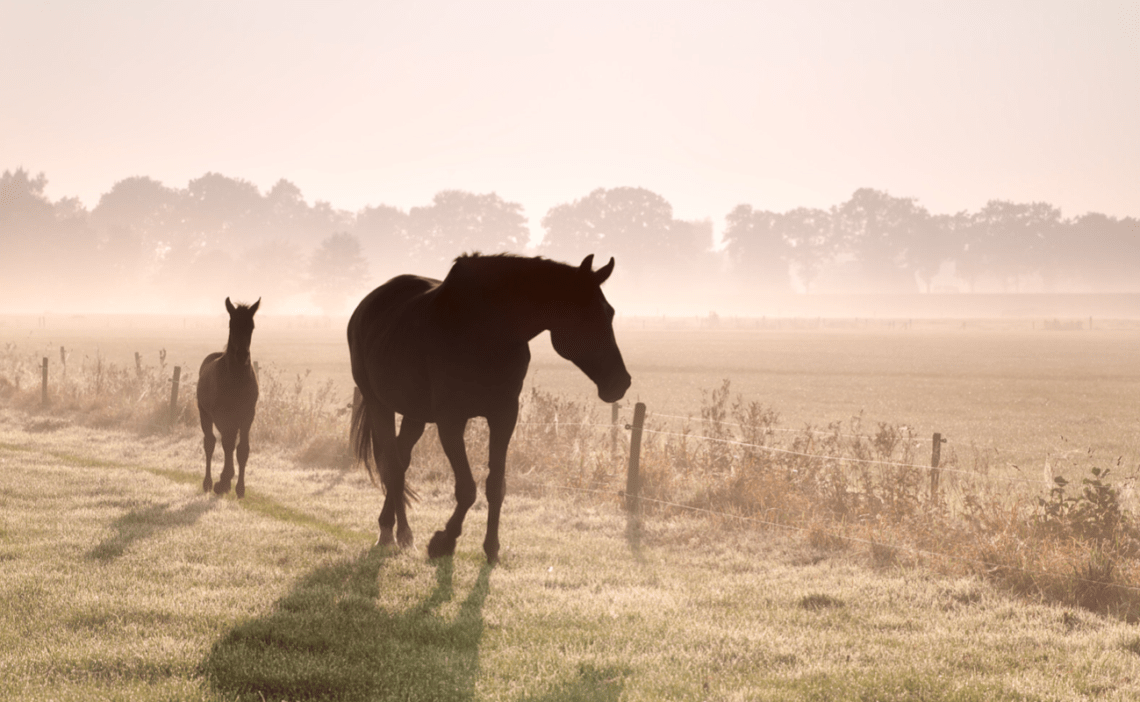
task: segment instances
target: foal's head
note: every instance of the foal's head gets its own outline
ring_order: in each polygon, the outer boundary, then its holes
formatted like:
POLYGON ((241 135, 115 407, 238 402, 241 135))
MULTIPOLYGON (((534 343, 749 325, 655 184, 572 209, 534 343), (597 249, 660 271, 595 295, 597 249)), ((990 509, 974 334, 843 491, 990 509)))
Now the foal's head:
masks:
POLYGON ((227 296, 225 302, 227 311, 230 317, 229 328, 229 338, 227 343, 226 352, 241 361, 248 360, 254 323, 253 318, 259 307, 260 299, 251 305, 240 304, 235 307, 227 296))

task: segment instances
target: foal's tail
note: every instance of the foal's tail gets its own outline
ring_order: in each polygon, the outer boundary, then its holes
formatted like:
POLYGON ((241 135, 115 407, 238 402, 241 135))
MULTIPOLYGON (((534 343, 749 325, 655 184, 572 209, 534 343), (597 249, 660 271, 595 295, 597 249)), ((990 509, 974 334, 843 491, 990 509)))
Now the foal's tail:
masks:
MULTIPOLYGON (((350 444, 357 459, 362 462, 372 482, 386 492, 386 475, 394 466, 389 465, 395 452, 395 438, 394 415, 384 424, 386 436, 374 436, 368 404, 358 386, 354 391, 354 397, 351 423, 350 444), (373 447, 373 441, 381 442, 379 454, 383 457, 378 465, 374 462, 375 454, 373 447)), ((418 499, 416 493, 405 484, 405 502, 418 499)))

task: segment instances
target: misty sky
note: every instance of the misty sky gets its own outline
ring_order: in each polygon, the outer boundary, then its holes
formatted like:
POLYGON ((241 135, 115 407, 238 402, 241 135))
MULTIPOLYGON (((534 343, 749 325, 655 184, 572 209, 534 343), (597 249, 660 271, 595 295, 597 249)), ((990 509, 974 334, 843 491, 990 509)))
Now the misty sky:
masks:
POLYGON ((404 208, 425 204, 441 189, 491 192, 524 205, 534 233, 546 209, 600 187, 643 186, 667 198, 680 219, 712 218, 719 231, 730 208, 741 203, 781 211, 799 206, 830 207, 864 186, 915 197, 932 212, 974 211, 990 199, 1051 202, 1067 216, 1095 211, 1117 216, 1140 216, 1140 2, 1027 2, 415 2, 59 2, 0 0, 0 168, 47 173, 49 197, 78 196, 89 209, 118 179, 143 174, 178 188, 209 170, 252 181, 264 191, 282 176, 298 185, 306 197, 349 210, 384 203, 404 208))

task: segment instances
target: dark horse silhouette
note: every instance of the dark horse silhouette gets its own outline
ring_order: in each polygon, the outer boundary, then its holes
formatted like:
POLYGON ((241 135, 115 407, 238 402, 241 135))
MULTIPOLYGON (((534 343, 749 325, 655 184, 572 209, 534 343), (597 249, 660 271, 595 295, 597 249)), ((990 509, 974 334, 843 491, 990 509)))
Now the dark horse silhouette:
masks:
POLYGON ((206 467, 203 490, 208 491, 213 487, 215 493, 221 495, 229 491, 234 472, 233 457, 236 445, 238 475, 235 493, 240 498, 244 496, 244 475, 249 452, 249 432, 254 419, 259 393, 257 379, 250 362, 250 346, 254 323, 253 318, 259 307, 260 299, 252 305, 233 305, 227 296, 225 303, 230 317, 228 339, 224 352, 213 352, 205 358, 200 369, 197 387, 197 399, 204 440, 206 467), (224 467, 216 485, 211 484, 211 462, 216 442, 213 429, 216 425, 221 436, 224 458, 224 467))
POLYGON ((632 382, 614 338, 612 323, 614 312, 599 287, 613 272, 614 261, 593 272, 591 254, 577 267, 550 260, 504 255, 484 256, 477 254, 459 256, 444 281, 409 275, 399 275, 365 296, 352 315, 347 331, 353 377, 361 395, 353 410, 352 425, 354 452, 387 493, 379 519, 379 544, 411 545, 414 537, 406 519, 406 501, 414 495, 404 482, 412 450, 428 422, 436 423, 439 439, 455 475, 457 505, 444 530, 434 533, 427 550, 431 558, 453 554, 466 513, 476 499, 476 486, 466 453, 463 431, 469 418, 485 417, 489 427, 488 526, 483 548, 490 563, 499 560, 498 522, 505 490, 505 457, 518 415, 518 403, 530 357, 528 341, 548 329, 555 350, 580 368, 596 384, 601 400, 612 403, 622 398, 632 382), (395 412, 403 415, 398 437, 395 430, 395 412))

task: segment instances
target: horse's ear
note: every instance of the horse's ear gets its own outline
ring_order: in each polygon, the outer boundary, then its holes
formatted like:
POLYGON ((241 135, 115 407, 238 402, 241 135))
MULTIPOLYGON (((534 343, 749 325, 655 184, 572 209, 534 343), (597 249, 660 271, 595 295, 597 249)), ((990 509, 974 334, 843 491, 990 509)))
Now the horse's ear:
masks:
POLYGON ((228 296, 225 301, 226 308, 228 313, 233 315, 235 309, 231 302, 228 296))
POLYGON ((580 265, 580 270, 591 271, 592 269, 592 264, 594 256, 595 255, 591 254, 585 257, 580 265))
POLYGON ((615 262, 614 258, 612 257, 606 265, 594 272, 597 283, 600 285, 606 281, 610 276, 614 268, 615 262))
POLYGON ((259 307, 261 298, 259 297, 257 301, 252 305, 250 307, 250 314, 251 316, 256 313, 259 307))

